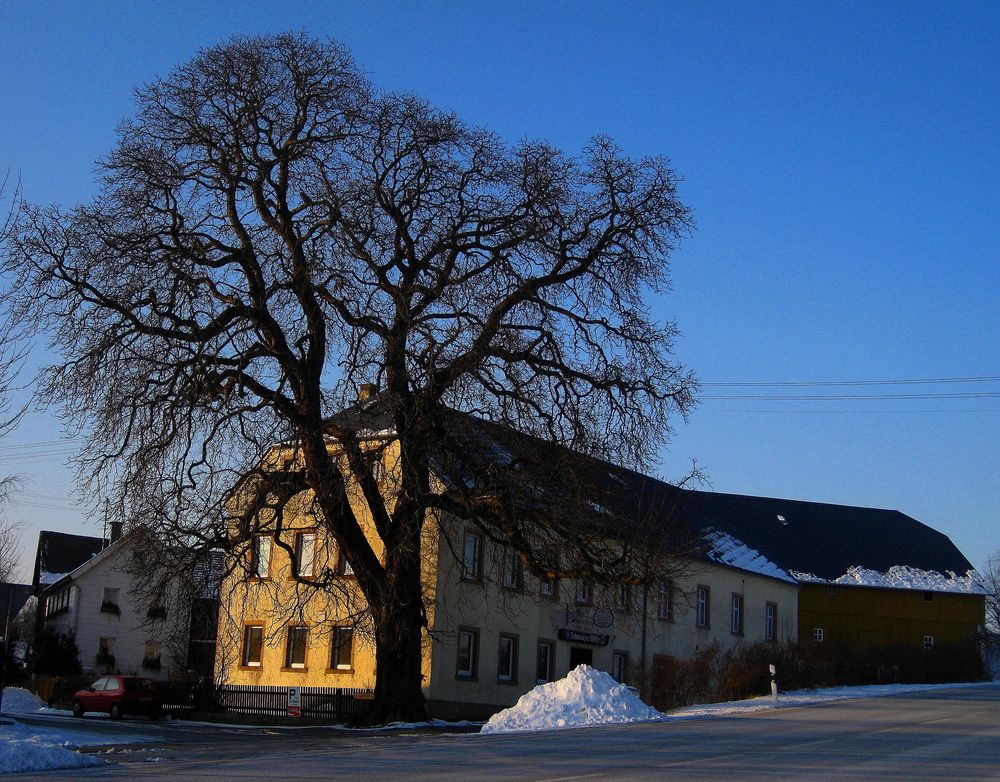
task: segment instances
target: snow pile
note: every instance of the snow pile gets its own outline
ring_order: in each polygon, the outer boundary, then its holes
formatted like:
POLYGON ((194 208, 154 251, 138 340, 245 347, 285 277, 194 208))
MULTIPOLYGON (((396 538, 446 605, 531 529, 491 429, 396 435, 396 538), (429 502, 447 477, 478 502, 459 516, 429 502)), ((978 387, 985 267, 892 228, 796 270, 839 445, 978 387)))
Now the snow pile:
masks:
POLYGON ((50 573, 42 570, 39 575, 39 585, 50 585, 55 583, 65 577, 69 573, 50 573))
POLYGON ((103 761, 95 757, 74 751, 74 745, 69 742, 55 743, 43 736, 31 731, 28 726, 18 723, 0 725, 0 773, 10 773, 71 768, 81 768, 102 765, 103 761))
POLYGON ((928 571, 905 565, 892 566, 884 573, 859 566, 850 566, 845 574, 833 580, 823 579, 812 574, 792 571, 794 578, 801 582, 867 586, 932 591, 980 594, 984 592, 979 575, 974 570, 970 570, 962 577, 950 570, 945 575, 936 571, 928 571))
POLYGON ((644 703, 627 687, 618 683, 608 674, 586 665, 579 665, 563 679, 538 686, 521 697, 515 706, 497 713, 483 727, 480 733, 500 733, 658 720, 665 716, 644 703))
POLYGON ((795 580, 784 570, 756 550, 729 534, 710 528, 703 537, 710 547, 706 553, 709 558, 717 562, 760 574, 791 582, 795 580))
POLYGON ((3 691, 2 707, 4 712, 13 713, 32 713, 47 708, 46 703, 40 699, 37 695, 25 689, 18 687, 6 687, 3 691))

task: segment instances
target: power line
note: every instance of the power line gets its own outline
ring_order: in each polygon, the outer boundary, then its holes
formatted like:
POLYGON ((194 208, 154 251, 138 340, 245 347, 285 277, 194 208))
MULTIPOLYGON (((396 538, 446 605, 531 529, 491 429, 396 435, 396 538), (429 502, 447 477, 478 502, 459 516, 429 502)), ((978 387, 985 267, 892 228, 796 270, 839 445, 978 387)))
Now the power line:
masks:
POLYGON ((969 383, 1000 382, 1000 376, 975 376, 971 377, 946 377, 915 379, 850 380, 820 381, 735 381, 701 382, 701 387, 781 387, 854 386, 903 385, 937 384, 948 383, 969 383))
POLYGON ((996 392, 919 393, 907 394, 817 394, 813 395, 799 394, 744 394, 722 395, 705 395, 698 398, 709 400, 759 400, 782 401, 831 401, 854 400, 917 400, 940 399, 973 399, 1000 398, 1000 391, 996 392))

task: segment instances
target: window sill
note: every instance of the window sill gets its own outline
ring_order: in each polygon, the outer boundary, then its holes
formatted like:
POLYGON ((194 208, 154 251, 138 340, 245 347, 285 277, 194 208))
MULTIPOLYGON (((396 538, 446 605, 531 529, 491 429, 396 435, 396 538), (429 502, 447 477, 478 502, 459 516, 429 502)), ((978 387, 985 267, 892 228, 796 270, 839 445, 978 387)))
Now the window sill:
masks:
POLYGON ((455 679, 460 682, 478 682, 478 676, 469 674, 469 675, 460 674, 456 674, 455 679))
POLYGON ((733 636, 740 637, 744 637, 744 632, 740 631, 731 631, 731 635, 733 636))
POLYGON ((657 621, 667 623, 674 623, 674 619, 673 616, 657 616, 657 621))
POLYGON ((263 666, 259 664, 253 665, 244 665, 240 664, 242 665, 237 666, 238 670, 245 671, 254 671, 258 672, 263 670, 263 666))
POLYGON ((279 670, 282 672, 297 673, 307 673, 309 669, 306 667, 283 667, 279 670))
POLYGON ((325 671, 326 674, 349 674, 347 675, 354 674, 355 670, 352 666, 351 668, 327 668, 325 671))
POLYGON ((518 681, 514 679, 507 679, 497 678, 497 685, 513 686, 518 686, 518 681))

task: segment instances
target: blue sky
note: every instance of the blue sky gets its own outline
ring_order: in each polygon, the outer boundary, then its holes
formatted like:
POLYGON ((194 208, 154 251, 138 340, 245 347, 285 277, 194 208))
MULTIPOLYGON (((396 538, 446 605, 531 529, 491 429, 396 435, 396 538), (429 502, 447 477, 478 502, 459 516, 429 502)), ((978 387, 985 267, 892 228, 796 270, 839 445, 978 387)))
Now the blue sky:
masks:
MULTIPOLYGON (((676 479, 696 457, 719 491, 897 508, 947 533, 976 565, 1000 547, 1000 398, 780 400, 709 398, 737 394, 882 394, 999 393, 1000 382, 870 386, 740 388, 707 384, 725 382, 856 381, 1000 376, 1000 48, 1000 5, 983 3, 587 3, 535 2, 57 3, 0 1, 0 170, 11 168, 31 201, 72 203, 94 194, 93 162, 112 147, 116 122, 131 114, 131 89, 231 35, 299 30, 344 41, 377 85, 414 92, 512 140, 542 136, 574 152, 596 133, 611 133, 630 154, 666 153, 684 178, 682 197, 695 211, 697 227, 672 258, 674 291, 652 303, 660 318, 677 320, 683 332, 676 355, 706 382, 702 402, 662 456, 661 475, 676 479)), ((72 485, 54 416, 34 413, 6 443, 0 469, 17 469, 29 482, 11 516, 28 521, 23 553, 32 556, 38 528, 101 534, 67 499, 72 485)))

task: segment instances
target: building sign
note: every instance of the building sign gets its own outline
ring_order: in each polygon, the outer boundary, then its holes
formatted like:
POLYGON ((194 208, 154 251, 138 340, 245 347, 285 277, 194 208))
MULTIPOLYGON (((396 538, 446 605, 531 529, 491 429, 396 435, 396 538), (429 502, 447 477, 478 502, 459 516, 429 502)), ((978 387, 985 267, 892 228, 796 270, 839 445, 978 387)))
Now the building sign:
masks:
POLYGON ((576 631, 568 628, 560 628, 558 631, 558 636, 560 640, 600 646, 605 646, 609 644, 610 636, 603 634, 576 631))
POLYGON ((301 687, 288 687, 288 695, 287 712, 290 717, 301 717, 301 687))
POLYGON ((550 617, 553 627, 564 627, 584 633, 611 629, 615 623, 615 615, 611 609, 603 607, 564 605, 553 609, 550 613, 550 617))

